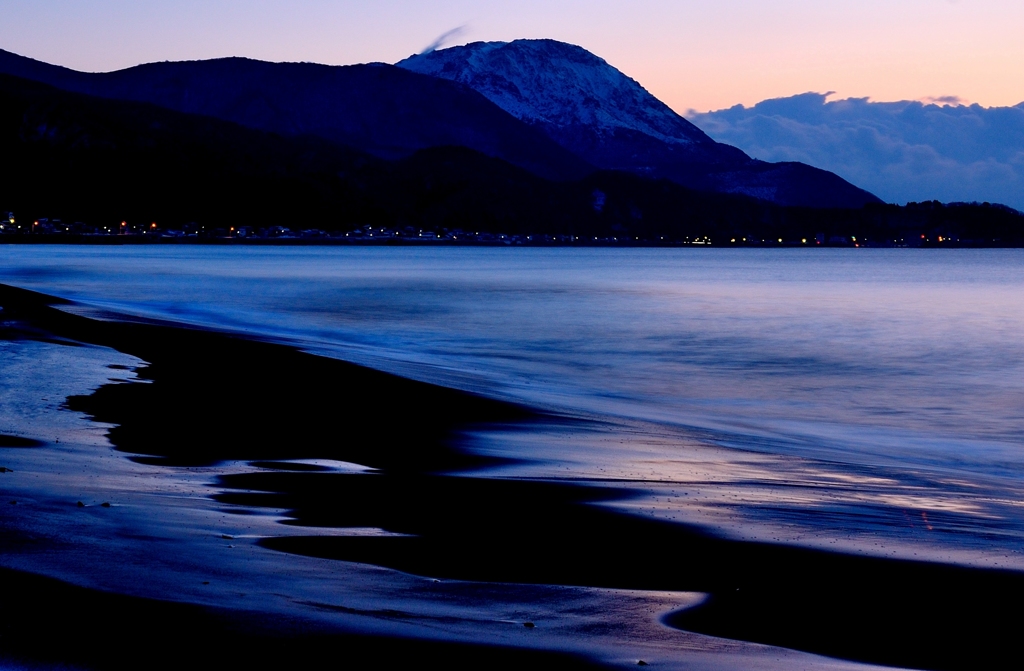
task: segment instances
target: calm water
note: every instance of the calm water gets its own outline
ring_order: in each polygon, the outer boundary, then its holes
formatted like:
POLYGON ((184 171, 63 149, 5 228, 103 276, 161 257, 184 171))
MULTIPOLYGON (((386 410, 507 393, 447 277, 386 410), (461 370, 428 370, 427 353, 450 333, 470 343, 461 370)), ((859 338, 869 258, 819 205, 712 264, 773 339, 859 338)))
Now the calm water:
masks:
POLYGON ((526 458, 521 465, 494 474, 608 481, 645 493, 623 504, 645 514, 705 524, 723 533, 871 552, 1024 567, 1024 250, 728 250, 496 249, 0 246, 0 281, 76 300, 93 313, 113 311, 253 334, 401 374, 511 399, 587 420, 583 428, 540 426, 533 431, 483 432, 471 438, 472 449, 526 458))

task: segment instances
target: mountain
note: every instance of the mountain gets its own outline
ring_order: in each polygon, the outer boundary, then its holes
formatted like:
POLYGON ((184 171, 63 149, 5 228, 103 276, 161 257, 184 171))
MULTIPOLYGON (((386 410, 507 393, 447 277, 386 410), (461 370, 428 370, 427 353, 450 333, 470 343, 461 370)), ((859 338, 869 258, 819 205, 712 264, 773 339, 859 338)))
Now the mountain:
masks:
POLYGON ((212 225, 271 224, 278 219, 338 222, 349 210, 358 217, 363 201, 356 189, 347 188, 343 177, 387 163, 363 153, 312 138, 288 138, 204 116, 179 113, 152 105, 110 100, 68 92, 8 75, 0 75, 0 151, 5 163, 4 178, 0 184, 0 209, 15 211, 21 219, 45 217, 84 222, 96 226, 116 226, 124 219, 136 224, 157 221, 162 225, 177 225, 194 221, 212 225))
POLYGON ((595 164, 608 170, 639 166, 633 144, 656 141, 650 148, 666 145, 668 150, 703 162, 733 164, 748 157, 731 146, 716 143, 693 124, 677 114, 634 81, 595 55, 577 46, 550 40, 518 40, 514 42, 480 42, 410 57, 396 64, 405 69, 466 84, 520 120, 541 127, 550 136, 576 153, 593 157, 595 164))
POLYGON ((551 179, 576 180, 595 168, 625 170, 648 177, 667 178, 695 189, 744 194, 780 204, 819 207, 858 207, 878 199, 831 174, 799 163, 774 164, 753 160, 733 147, 717 143, 601 59, 580 48, 556 42, 523 40, 508 44, 470 45, 407 59, 398 67, 382 64, 331 66, 303 63, 270 63, 239 58, 203 61, 152 63, 109 73, 84 73, 36 61, 0 50, 0 71, 67 90, 108 98, 150 103, 182 112, 205 115, 288 136, 316 136, 387 159, 403 158, 421 149, 446 146, 467 147, 551 179), (453 70, 458 54, 478 56, 453 70), (446 61, 439 71, 434 66, 440 58, 446 61))
MULTIPOLYGON (((44 217, 116 228, 123 219, 135 225, 156 222, 168 230, 194 221, 209 231, 230 226, 276 226, 344 231, 368 225, 431 230, 455 229, 525 235, 571 235, 587 240, 606 238, 653 241, 710 238, 718 245, 739 238, 800 244, 801 239, 847 237, 877 241, 941 236, 973 240, 975 244, 1024 245, 1024 215, 993 206, 924 204, 906 208, 873 204, 859 210, 782 207, 746 196, 696 191, 676 184, 614 171, 597 171, 577 181, 550 181, 496 158, 462 147, 427 148, 392 162, 310 136, 288 137, 209 117, 178 112, 150 104, 112 100, 64 91, 15 77, 0 75, 0 156, 4 156, 4 179, 0 181, 0 212, 14 211, 21 222, 44 217)), ((4 236, 0 240, 38 240, 40 236, 4 236)))
POLYGON ((828 100, 828 94, 808 93, 764 101, 750 107, 741 106, 689 116, 717 139, 740 147, 765 160, 800 160, 831 170, 872 190, 892 203, 932 199, 1000 202, 1024 211, 1024 103, 1011 107, 985 107, 977 105, 923 103, 918 101, 874 102, 859 98, 828 100))
POLYGON ((427 147, 462 146, 502 159, 546 178, 576 179, 592 171, 592 167, 535 129, 523 124, 468 87, 385 64, 330 66, 306 63, 271 63, 240 58, 148 64, 109 73, 84 73, 35 61, 0 49, 0 72, 51 85, 61 89, 105 98, 150 103, 181 112, 204 115, 287 136, 316 136, 385 158, 400 158, 427 147))
POLYGON ((597 167, 655 177, 664 177, 693 188, 745 194, 780 204, 819 207, 857 207, 881 201, 833 174, 797 163, 772 164, 754 160, 735 147, 718 143, 607 62, 580 47, 551 40, 518 40, 511 42, 479 42, 413 56, 396 64, 408 70, 460 83, 475 90, 518 119, 540 129, 559 144, 597 167))
POLYGON ((310 136, 283 136, 207 116, 183 113, 152 104, 102 98, 66 91, 9 75, 0 75, 0 153, 4 158, 4 179, 0 181, 0 211, 14 211, 21 221, 44 218, 116 228, 124 219, 134 225, 158 222, 161 227, 175 229, 193 222, 210 230, 232 226, 311 228, 342 232, 367 225, 434 230, 456 229, 513 234, 568 234, 587 238, 628 234, 648 238, 708 235, 724 221, 752 222, 764 219, 766 204, 744 197, 705 193, 618 173, 593 173, 582 181, 550 181, 502 160, 462 147, 432 147, 390 161, 310 136))

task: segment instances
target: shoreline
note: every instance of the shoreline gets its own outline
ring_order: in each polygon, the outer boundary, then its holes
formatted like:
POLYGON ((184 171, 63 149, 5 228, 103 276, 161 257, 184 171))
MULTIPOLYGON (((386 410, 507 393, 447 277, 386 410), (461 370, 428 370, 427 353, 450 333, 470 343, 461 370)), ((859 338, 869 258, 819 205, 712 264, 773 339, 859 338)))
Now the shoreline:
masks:
MULTIPOLYGON (((530 410, 270 344, 207 331, 128 322, 100 322, 53 308, 67 302, 0 284, 1 318, 19 321, 51 337, 110 347, 148 362, 136 371, 139 382, 106 384, 92 394, 68 398, 68 407, 111 425, 110 442, 137 463, 160 467, 197 467, 230 460, 260 462, 262 471, 218 475, 213 501, 234 510, 283 510, 289 530, 379 528, 398 535, 360 537, 288 533, 255 541, 274 552, 379 566, 428 579, 710 593, 705 604, 661 616, 666 625, 691 632, 780 646, 859 661, 937 669, 975 668, 1012 655, 1013 622, 1000 618, 1024 597, 1024 573, 855 556, 787 546, 725 540, 691 527, 639 518, 599 505, 629 494, 592 485, 474 477, 473 470, 489 463, 458 448, 459 429, 489 424, 526 424, 543 418, 530 410), (365 474, 298 470, 274 461, 329 459, 379 469, 365 474)), ((55 587, 57 611, 71 612, 72 597, 55 587)), ((410 643, 408 661, 422 654, 410 643)), ((12 580, 32 582, 19 573, 12 580)))
POLYGON ((563 249, 610 248, 614 249, 707 248, 748 249, 1023 249, 1024 244, 1005 244, 994 241, 928 241, 906 244, 866 242, 860 243, 831 243, 813 244, 796 240, 751 242, 732 241, 646 240, 612 240, 608 239, 578 240, 570 242, 520 239, 498 240, 468 240, 397 238, 375 240, 362 238, 313 237, 309 238, 221 238, 215 237, 197 238, 134 236, 69 236, 59 235, 51 236, 0 236, 0 245, 150 246, 148 245, 291 247, 313 246, 336 247, 491 248, 517 247, 563 249))

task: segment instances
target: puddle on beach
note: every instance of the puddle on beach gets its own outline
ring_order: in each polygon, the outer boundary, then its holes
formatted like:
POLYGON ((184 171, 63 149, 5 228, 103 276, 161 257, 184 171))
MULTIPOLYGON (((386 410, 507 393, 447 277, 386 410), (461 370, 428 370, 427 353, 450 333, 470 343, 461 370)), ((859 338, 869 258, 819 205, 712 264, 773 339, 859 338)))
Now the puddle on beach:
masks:
POLYGON ((731 539, 779 543, 873 556, 954 563, 979 567, 1024 569, 1024 526, 1020 517, 1024 488, 1016 477, 994 477, 952 481, 947 470, 887 468, 885 463, 862 466, 721 446, 726 441, 713 434, 648 423, 582 421, 536 424, 528 431, 499 429, 470 434, 472 450, 496 458, 527 454, 537 457, 484 469, 487 476, 540 479, 623 490, 623 497, 600 504, 652 519, 684 523, 731 539), (551 444, 561 445, 560 458, 552 458, 551 444))

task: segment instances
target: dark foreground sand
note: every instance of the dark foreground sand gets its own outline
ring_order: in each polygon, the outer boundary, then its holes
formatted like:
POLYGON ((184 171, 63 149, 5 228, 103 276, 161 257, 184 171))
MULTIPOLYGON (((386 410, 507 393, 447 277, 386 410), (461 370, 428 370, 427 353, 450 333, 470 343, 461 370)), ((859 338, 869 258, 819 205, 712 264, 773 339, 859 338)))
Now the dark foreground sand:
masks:
MULTIPOLYGON (((404 535, 337 536, 291 532, 259 540, 259 545, 287 554, 364 563, 436 579, 706 593, 711 596, 699 606, 663 615, 664 624, 678 629, 872 663, 934 669, 993 668, 1014 655, 1024 577, 1018 573, 854 556, 766 544, 723 540, 698 529, 634 517, 596 504, 624 497, 624 490, 560 483, 473 477, 473 469, 489 462, 459 449, 459 430, 490 423, 517 424, 558 420, 526 409, 304 353, 283 346, 165 325, 93 320, 60 310, 56 299, 0 285, 2 319, 22 336, 103 345, 147 361, 137 374, 149 384, 109 384, 89 395, 68 398, 67 407, 116 426, 108 433, 113 446, 138 463, 171 467, 201 466, 232 460, 252 462, 259 470, 218 476, 215 501, 240 510, 283 509, 293 526, 308 528, 377 528, 404 535), (372 472, 334 472, 289 461, 327 459, 374 467, 372 472)), ((396 637, 359 636, 323 624, 244 611, 114 595, 16 571, 0 571, 0 655, 9 661, 111 668, 247 665, 259 667, 310 666, 326 657, 359 666, 403 667, 433 663, 449 668, 584 668, 598 663, 571 655, 396 637)), ((31 449, 33 438, 0 438, 2 449, 31 449)), ((28 541, 0 530, 0 554, 28 541)))
POLYGON ((0 665, 34 666, 45 665, 109 669, 204 669, 405 668, 492 669, 557 668, 567 670, 601 668, 598 664, 569 655, 477 645, 348 634, 303 620, 129 597, 75 587, 62 582, 16 571, 0 570, 3 595, 0 599, 0 665))

